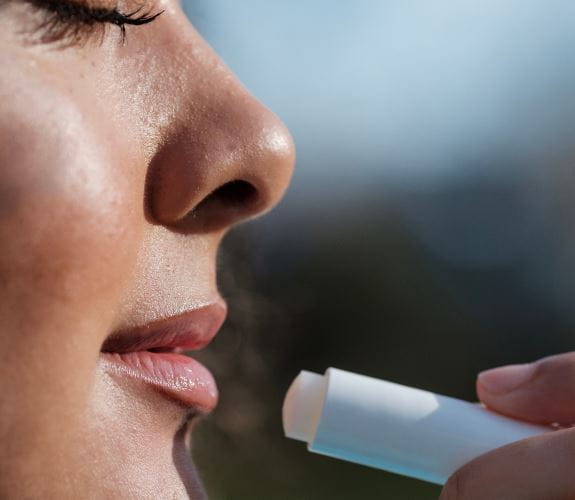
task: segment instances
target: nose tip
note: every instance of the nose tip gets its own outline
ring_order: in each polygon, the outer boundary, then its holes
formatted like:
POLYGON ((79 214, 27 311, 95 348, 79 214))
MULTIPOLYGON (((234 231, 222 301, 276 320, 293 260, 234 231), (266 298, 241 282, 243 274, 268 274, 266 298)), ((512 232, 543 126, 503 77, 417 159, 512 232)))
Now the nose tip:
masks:
POLYGON ((289 183, 294 166, 295 150, 291 136, 285 127, 277 117, 243 90, 239 99, 236 92, 233 101, 219 99, 216 106, 204 110, 201 116, 197 116, 165 143, 155 156, 148 171, 147 187, 148 211, 156 222, 186 233, 206 232, 220 230, 265 212, 273 207, 281 198, 289 183))

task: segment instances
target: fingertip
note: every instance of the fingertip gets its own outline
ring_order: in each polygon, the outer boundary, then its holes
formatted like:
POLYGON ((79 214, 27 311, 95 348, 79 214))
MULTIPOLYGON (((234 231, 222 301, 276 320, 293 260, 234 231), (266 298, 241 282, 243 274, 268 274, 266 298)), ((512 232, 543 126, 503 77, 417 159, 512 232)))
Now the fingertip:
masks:
POLYGON ((530 364, 509 365, 481 372, 477 377, 476 388, 478 397, 482 403, 492 410, 507 416, 540 424, 559 423, 563 425, 572 423, 575 419, 575 359, 574 352, 545 358, 530 364))
POLYGON ((524 393, 523 388, 528 386, 535 376, 535 365, 531 364, 514 364, 487 370, 478 374, 476 381, 476 389, 477 395, 482 404, 491 409, 500 413, 517 418, 528 417, 533 410, 524 408, 524 398, 517 399, 518 395, 524 393))
POLYGON ((535 364, 527 363, 529 364, 516 364, 490 369, 479 373, 477 379, 477 385, 483 392, 498 396, 503 395, 516 390, 524 384, 528 383, 533 377, 535 373, 535 364))

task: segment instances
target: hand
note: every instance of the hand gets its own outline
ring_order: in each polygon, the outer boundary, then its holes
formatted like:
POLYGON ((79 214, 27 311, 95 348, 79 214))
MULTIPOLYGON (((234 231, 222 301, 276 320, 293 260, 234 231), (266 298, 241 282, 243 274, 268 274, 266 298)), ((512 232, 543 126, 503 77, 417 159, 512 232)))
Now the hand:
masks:
MULTIPOLYGON (((439 500, 575 500, 575 428, 566 428, 520 441, 489 452, 466 464, 451 477, 443 489, 439 500)), ((575 422, 575 352, 545 358, 532 364, 506 366, 481 373, 477 381, 477 392, 480 399, 487 407, 502 414, 526 421, 543 424, 559 424, 568 427, 575 422)))

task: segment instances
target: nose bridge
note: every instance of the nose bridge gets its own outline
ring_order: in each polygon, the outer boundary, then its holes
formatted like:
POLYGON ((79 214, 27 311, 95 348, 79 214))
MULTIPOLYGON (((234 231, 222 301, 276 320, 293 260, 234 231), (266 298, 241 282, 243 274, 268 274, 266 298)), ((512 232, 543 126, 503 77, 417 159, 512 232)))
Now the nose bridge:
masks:
POLYGON ((173 126, 167 130, 162 145, 155 155, 150 165, 147 186, 150 216, 158 223, 175 227, 185 231, 204 231, 219 229, 267 210, 277 203, 288 185, 294 162, 294 149, 290 134, 278 118, 248 93, 208 48, 201 56, 192 58, 181 70, 177 91, 171 95, 177 112, 173 126))

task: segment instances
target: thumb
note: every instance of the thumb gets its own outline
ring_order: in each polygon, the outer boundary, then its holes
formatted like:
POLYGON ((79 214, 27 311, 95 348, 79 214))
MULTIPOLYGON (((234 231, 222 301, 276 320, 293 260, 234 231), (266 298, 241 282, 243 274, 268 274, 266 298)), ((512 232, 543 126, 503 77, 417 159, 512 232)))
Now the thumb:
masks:
POLYGON ((545 358, 530 364, 510 365, 493 369, 480 373, 477 380, 477 391, 479 399, 489 408, 500 413, 519 419, 543 424, 556 423, 564 425, 570 425, 575 422, 575 351, 545 358))
POLYGON ((440 500, 566 500, 575 498, 575 483, 573 479, 575 436, 574 429, 565 429, 544 434, 513 443, 485 454, 468 463, 451 476, 441 492, 440 500))

